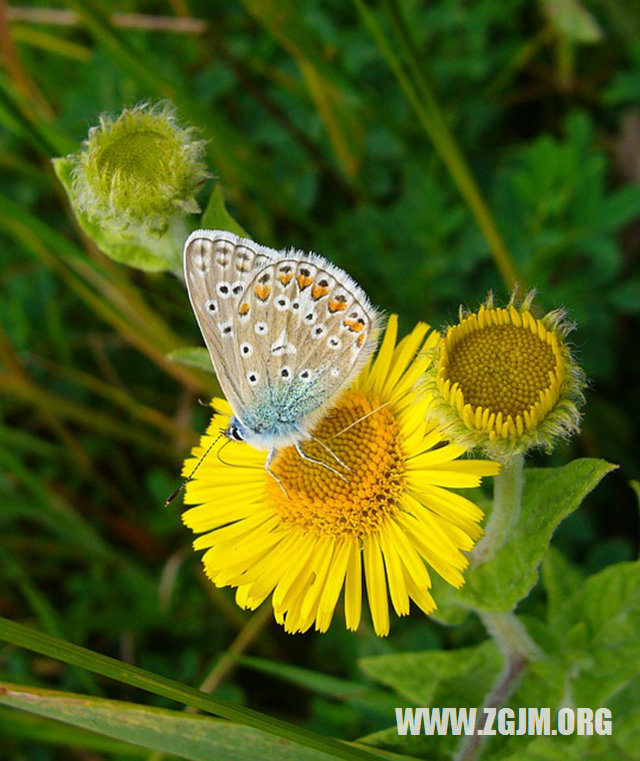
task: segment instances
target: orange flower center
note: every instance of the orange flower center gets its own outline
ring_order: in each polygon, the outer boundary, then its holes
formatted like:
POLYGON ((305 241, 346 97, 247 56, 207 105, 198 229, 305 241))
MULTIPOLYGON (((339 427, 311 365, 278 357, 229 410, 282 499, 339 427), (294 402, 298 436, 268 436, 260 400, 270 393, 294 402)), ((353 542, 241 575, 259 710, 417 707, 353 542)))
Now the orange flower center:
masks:
POLYGON ((266 480, 269 497, 284 523, 318 535, 363 536, 377 530, 394 511, 403 487, 404 459, 399 426, 391 410, 378 398, 356 390, 345 393, 334 407, 315 427, 312 435, 323 443, 311 440, 302 443, 301 448, 305 455, 324 464, 303 459, 293 446, 282 450, 271 465, 282 486, 267 473, 266 480))

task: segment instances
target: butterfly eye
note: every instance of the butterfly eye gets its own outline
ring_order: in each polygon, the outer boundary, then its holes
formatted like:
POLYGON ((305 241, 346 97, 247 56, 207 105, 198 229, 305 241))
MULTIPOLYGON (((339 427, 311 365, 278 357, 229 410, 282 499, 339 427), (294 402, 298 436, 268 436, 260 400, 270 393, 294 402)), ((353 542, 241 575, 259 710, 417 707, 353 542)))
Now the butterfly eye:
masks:
POLYGON ((278 298, 275 303, 276 307, 279 311, 283 311, 287 309, 289 305, 289 299, 283 296, 278 298))
POLYGON ((261 321, 255 324, 255 332, 260 335, 265 334, 267 331, 267 325, 265 322, 261 321))
POLYGON ((234 425, 230 427, 229 432, 232 438, 237 441, 242 441, 244 440, 242 436, 238 427, 234 425))
POLYGON ((312 338, 317 339, 318 339, 325 335, 326 331, 326 328, 323 323, 315 327, 312 332, 312 338))
POLYGON ((240 349, 241 354, 245 357, 250 357, 253 351, 253 348, 251 344, 245 342, 245 343, 241 344, 240 349))
POLYGON ((247 380, 251 386, 257 384, 259 377, 257 373, 255 372, 250 372, 246 375, 247 380))
POLYGON ((217 291, 221 298, 228 298, 230 294, 230 287, 228 282, 222 282, 217 285, 217 291))
POLYGON ((289 369, 288 367, 284 367, 281 371, 281 377, 285 379, 289 379, 291 374, 289 369))
POLYGON ((330 348, 337 350, 341 347, 342 341, 338 338, 334 336, 333 336, 329 338, 327 342, 330 348))
POLYGON ((240 295, 243 291, 244 287, 242 283, 234 283, 232 287, 232 293, 235 295, 240 295))
POLYGON ((306 382, 310 381, 311 375, 311 374, 310 370, 306 369, 302 371, 301 371, 299 375, 300 379, 306 382))
POLYGON ((210 313, 215 313, 217 310, 217 305, 215 301, 211 299, 204 303, 206 308, 210 313))
POLYGON ((314 312, 310 312, 305 315, 305 319, 308 323, 313 324, 316 320, 318 315, 314 312))

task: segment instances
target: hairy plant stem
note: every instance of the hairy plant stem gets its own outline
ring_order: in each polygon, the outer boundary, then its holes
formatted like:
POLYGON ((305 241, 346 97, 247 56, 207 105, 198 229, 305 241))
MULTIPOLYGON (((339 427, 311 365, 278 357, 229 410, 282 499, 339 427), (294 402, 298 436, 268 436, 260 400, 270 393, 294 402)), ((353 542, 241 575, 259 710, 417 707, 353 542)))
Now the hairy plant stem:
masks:
POLYGON ((500 473, 494 480, 494 494, 492 511, 486 527, 484 536, 474 549, 471 555, 471 563, 473 567, 488 561, 502 546, 511 533, 510 529, 516 524, 520 517, 524 472, 524 456, 520 453, 504 464, 500 473))
MULTIPOLYGON (((477 715, 473 733, 464 739, 456 756, 456 761, 474 761, 480 756, 486 738, 475 733, 476 729, 482 726, 486 709, 499 708, 511 695, 518 679, 529 663, 540 656, 539 649, 513 611, 492 612, 479 610, 477 612, 487 631, 501 650, 505 663, 504 668, 496 683, 487 695, 477 715)), ((472 554, 472 564, 477 566, 490 560, 499 549, 504 546, 520 516, 523 484, 524 455, 517 455, 504 465, 502 472, 495 478, 493 508, 484 537, 472 554)))

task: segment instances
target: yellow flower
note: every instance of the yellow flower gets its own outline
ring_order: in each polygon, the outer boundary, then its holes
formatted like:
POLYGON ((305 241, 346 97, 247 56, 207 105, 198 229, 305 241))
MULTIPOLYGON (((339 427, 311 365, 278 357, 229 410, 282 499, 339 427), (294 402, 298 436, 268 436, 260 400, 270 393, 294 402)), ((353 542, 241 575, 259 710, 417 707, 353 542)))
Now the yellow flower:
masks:
MULTIPOLYGON (((265 471, 265 454, 236 441, 218 441, 186 487, 185 503, 199 505, 184 512, 185 524, 200 535, 193 547, 206 550, 203 559, 206 573, 217 586, 237 586, 236 600, 241 607, 255 609, 271 594, 275 617, 290 632, 304 632, 314 624, 317 631, 327 631, 343 587, 346 626, 355 631, 361 620, 363 575, 375 632, 383 637, 389 630, 389 596, 397 615, 408 615, 411 600, 427 614, 435 610, 428 565, 457 589, 462 585, 467 553, 481 535, 482 511, 469 500, 448 490, 478 486, 482 476, 495 475, 500 466, 490 461, 456 459, 466 450, 457 444, 446 444, 435 425, 424 422, 428 400, 416 390, 430 360, 425 350, 434 348, 439 336, 421 323, 396 346, 397 317, 391 317, 377 356, 313 429, 314 440, 302 442, 304 453, 342 472, 338 474, 316 463, 303 460, 293 446, 280 451, 271 466, 281 484, 265 471)), ((216 410, 207 433, 184 465, 184 474, 189 474, 232 413, 228 403, 216 399, 211 403, 216 410)))
POLYGON ((556 437, 567 437, 578 430, 580 416, 577 408, 583 401, 584 376, 572 357, 564 340, 571 327, 564 320, 564 313, 558 309, 537 320, 530 311, 534 293, 530 292, 518 309, 513 297, 507 308, 495 308, 491 296, 477 313, 461 314, 459 322, 447 330, 440 345, 436 361, 429 371, 427 389, 433 396, 428 417, 438 422, 448 437, 466 447, 482 447, 490 456, 505 459, 534 447, 550 450, 556 437))

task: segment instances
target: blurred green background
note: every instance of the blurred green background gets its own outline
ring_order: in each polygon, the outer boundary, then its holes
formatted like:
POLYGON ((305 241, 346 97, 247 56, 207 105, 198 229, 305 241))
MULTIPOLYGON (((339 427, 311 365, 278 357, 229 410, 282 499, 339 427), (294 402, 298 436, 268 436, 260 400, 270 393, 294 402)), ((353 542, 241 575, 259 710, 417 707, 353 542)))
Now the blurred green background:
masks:
MULTIPOLYGON (((475 308, 491 288, 502 302, 510 293, 492 254, 502 245, 525 287, 538 289, 541 310, 564 306, 577 325, 571 342, 590 379, 582 435, 536 464, 559 464, 578 456, 601 457, 621 465, 559 530, 553 542, 584 575, 638 554, 637 498, 629 481, 639 478, 640 328, 640 3, 636 0, 507 0, 370 2, 268 0, 62 3, 52 17, 44 4, 15 7, 0 2, 0 284, 0 614, 192 685, 199 685, 241 632, 248 640, 237 647, 254 657, 218 673, 217 694, 329 734, 350 738, 390 725, 390 713, 341 698, 337 683, 324 687, 318 673, 366 683, 355 661, 365 655, 477 642, 484 635, 475 618, 448 630, 418 615, 392 623, 392 637, 379 641, 365 623, 356 635, 346 633, 338 616, 327 635, 288 636, 264 614, 257 623, 234 605, 232 592, 214 589, 204 577, 176 504, 161 506, 178 481, 182 459, 205 427, 213 377, 172 364, 165 355, 181 345, 201 345, 183 285, 171 275, 150 275, 113 264, 79 233, 49 159, 75 151, 99 116, 145 100, 171 99, 183 124, 196 125, 206 143, 212 178, 200 191, 201 205, 219 181, 235 218, 262 244, 315 250, 349 271, 383 310, 399 313, 405 331, 420 319, 440 328, 456 318, 459 304, 475 308)), ((33 760, 145 757, 148 752, 109 744, 61 725, 0 709, 4 758, 33 760)), ((121 686, 0 643, 0 679, 159 703, 121 686)), ((534 616, 545 596, 538 588, 522 606, 534 616)))

